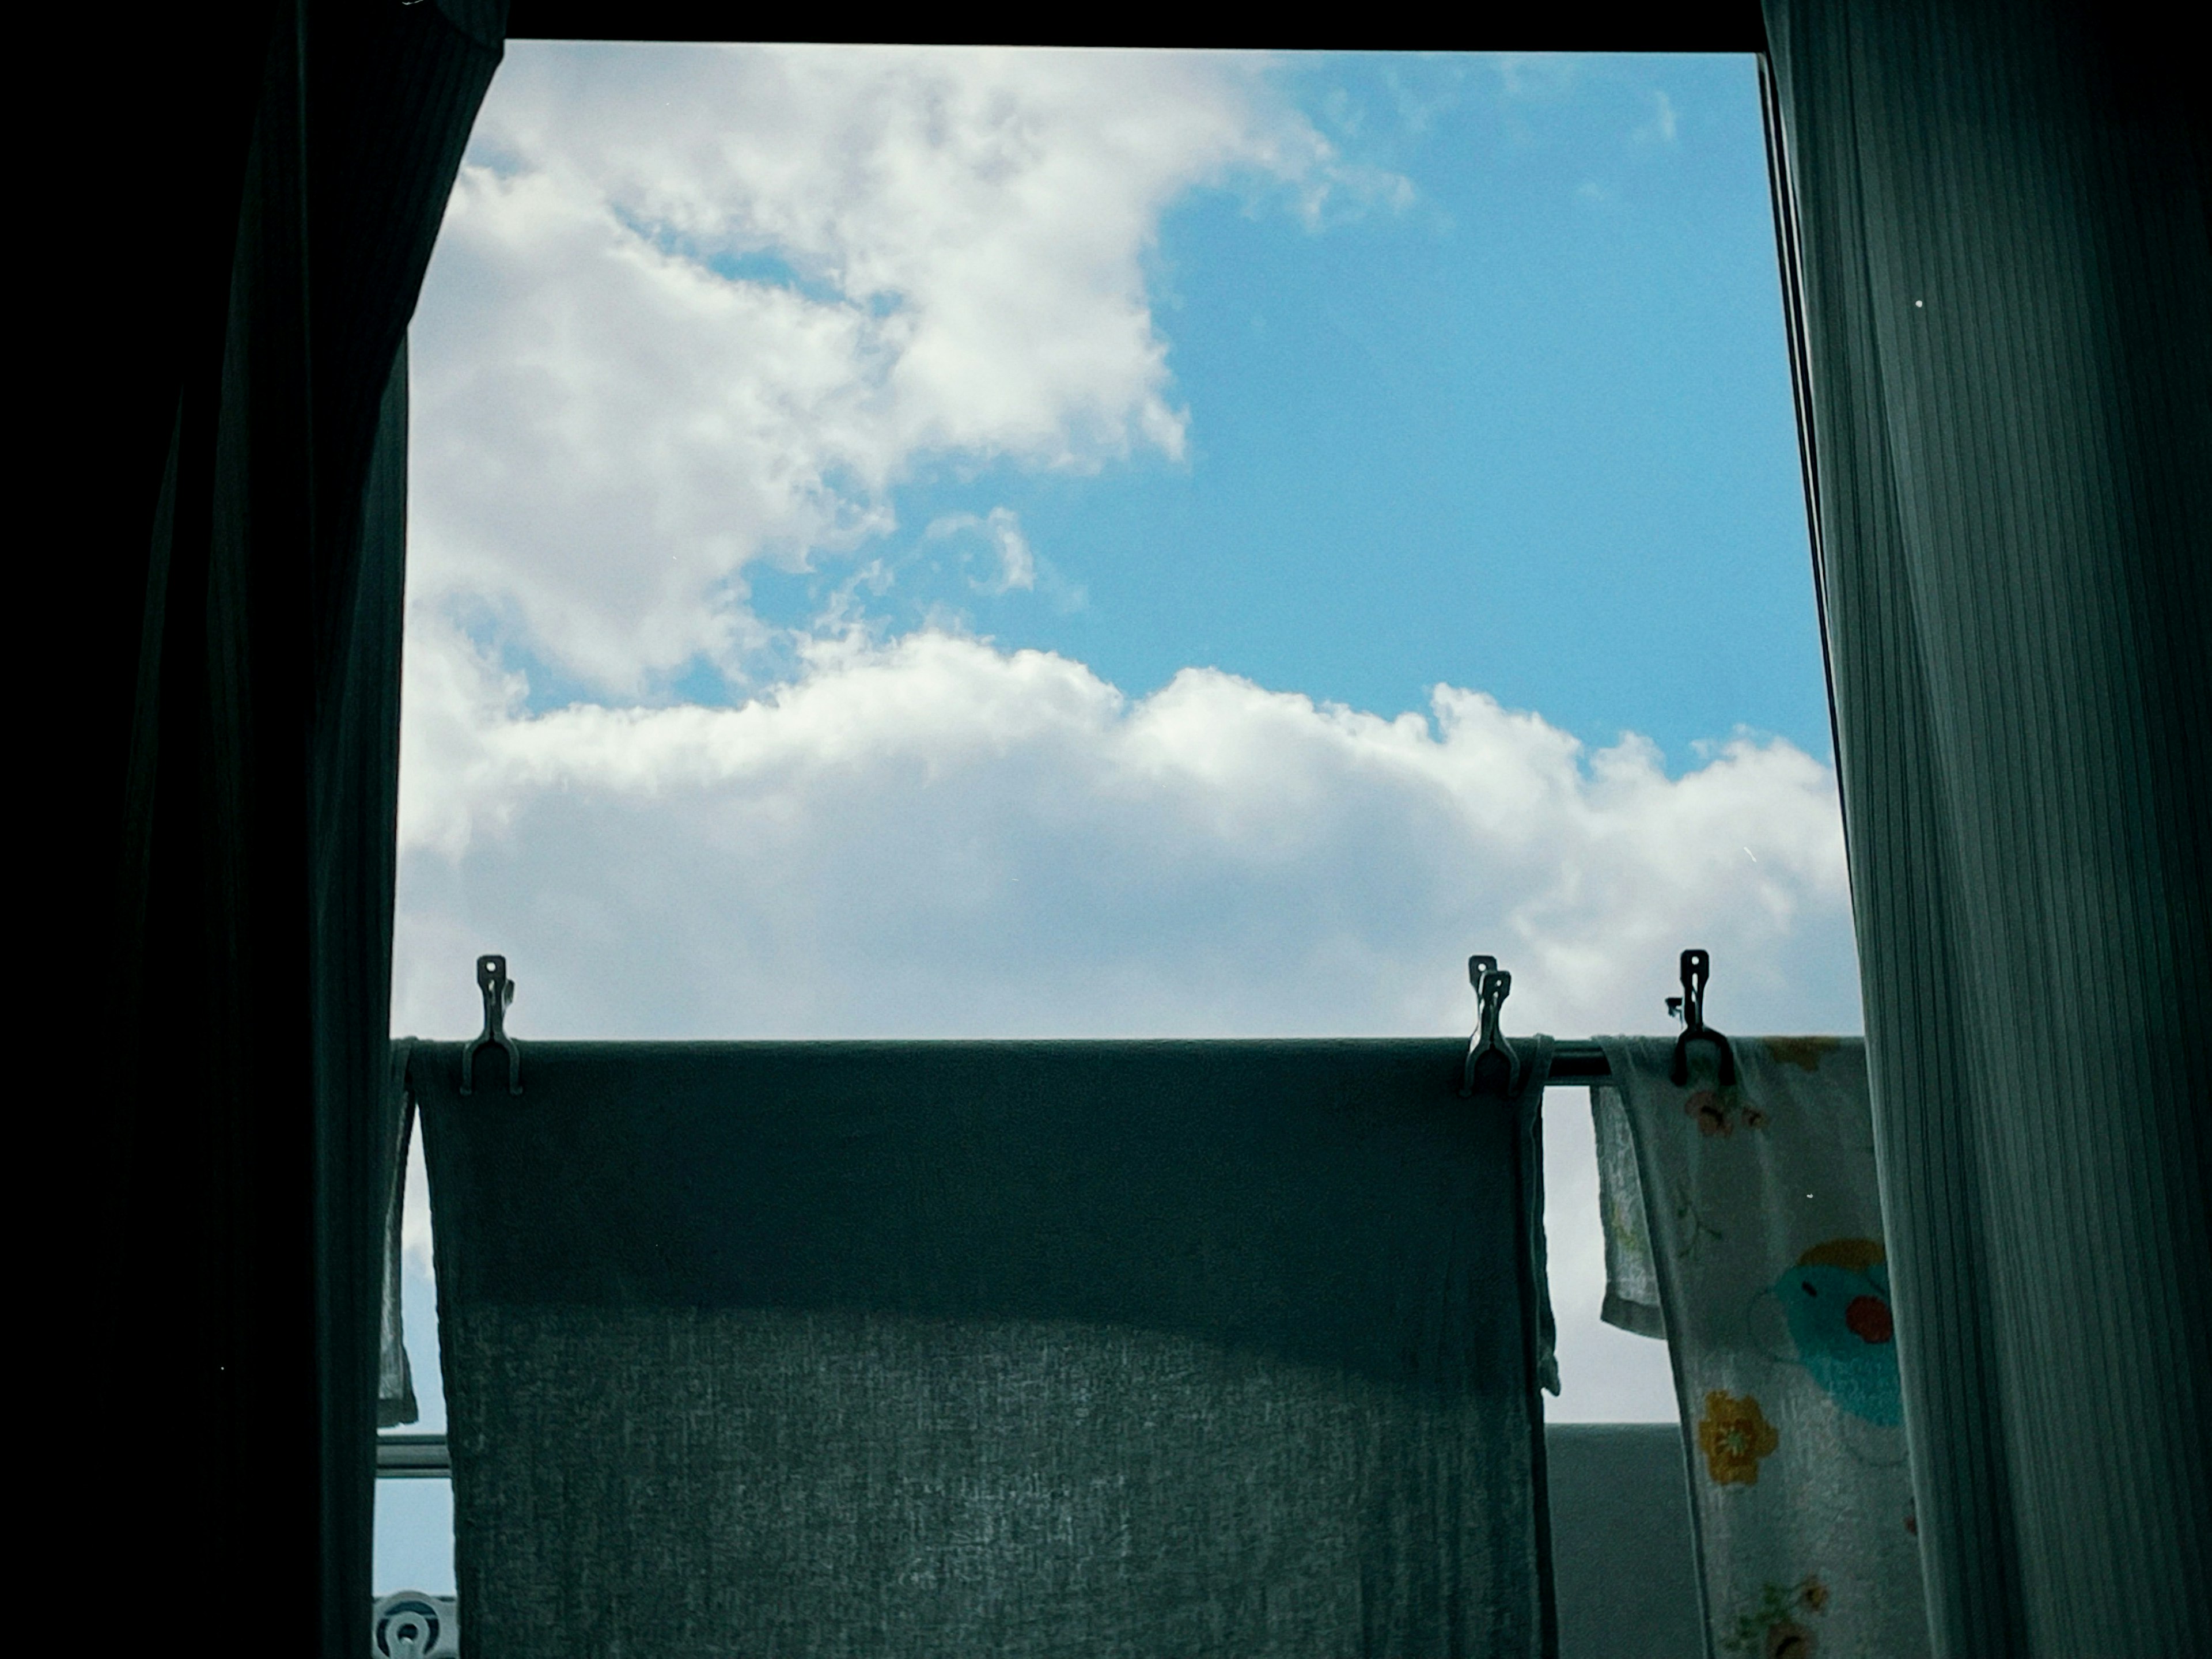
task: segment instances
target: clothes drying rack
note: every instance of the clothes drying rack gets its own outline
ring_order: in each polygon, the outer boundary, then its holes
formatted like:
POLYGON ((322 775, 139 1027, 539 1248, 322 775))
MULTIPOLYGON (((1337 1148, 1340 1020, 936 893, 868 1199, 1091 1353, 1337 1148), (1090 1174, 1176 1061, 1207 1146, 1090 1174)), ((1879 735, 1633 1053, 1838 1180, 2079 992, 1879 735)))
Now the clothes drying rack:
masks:
MULTIPOLYGON (((1512 976, 1492 955, 1478 954, 1468 958, 1468 974, 1477 1000, 1478 1026, 1468 1045, 1461 1093, 1468 1097, 1517 1090, 1522 1060, 1502 1029, 1503 1006, 1511 992, 1512 976)), ((493 1049, 501 1065, 491 1073, 510 1095, 523 1092, 521 1056, 517 1042, 504 1031, 504 1016, 516 993, 504 956, 488 953, 477 958, 477 975, 483 1005, 484 1029, 461 1053, 462 1093, 472 1093, 479 1080, 478 1057, 493 1049)), ((1676 1083, 1686 1081, 1689 1048, 1697 1042, 1709 1042, 1717 1049, 1722 1085, 1735 1082, 1735 1060, 1729 1039, 1704 1021, 1704 999, 1711 971, 1710 954, 1700 948, 1680 954, 1680 996, 1667 998, 1668 1012, 1683 1024, 1675 1048, 1673 1072, 1676 1083)), ((381 1478, 448 1478, 452 1469, 446 1435, 384 1431, 377 1437, 376 1473, 381 1478)), ((1603 1047, 1593 1041, 1560 1041, 1553 1048, 1546 1087, 1601 1085, 1613 1079, 1603 1047)))
MULTIPOLYGON (((1503 1006, 1511 990, 1512 976, 1492 955, 1475 954, 1468 959, 1468 975, 1476 996, 1478 1019, 1465 1061, 1462 1096, 1518 1089, 1521 1059, 1502 1029, 1503 1006)), ((522 1093, 520 1048, 504 1030, 505 1012, 514 1000, 516 987, 503 955, 488 954, 477 957, 476 969, 483 1009, 484 1030, 461 1051, 461 1093, 474 1093, 479 1054, 496 1049, 507 1093, 522 1093)), ((1735 1059, 1729 1040, 1704 1020, 1705 992, 1711 975, 1711 953, 1693 947, 1680 953, 1680 996, 1667 998, 1668 1012, 1682 1022, 1671 1069, 1675 1084, 1686 1083, 1690 1045, 1700 1042, 1712 1044, 1719 1054, 1719 1081, 1724 1085, 1735 1082, 1735 1059)), ((1609 1062, 1598 1042, 1571 1040, 1555 1042, 1546 1086, 1599 1084, 1612 1080, 1609 1062)))

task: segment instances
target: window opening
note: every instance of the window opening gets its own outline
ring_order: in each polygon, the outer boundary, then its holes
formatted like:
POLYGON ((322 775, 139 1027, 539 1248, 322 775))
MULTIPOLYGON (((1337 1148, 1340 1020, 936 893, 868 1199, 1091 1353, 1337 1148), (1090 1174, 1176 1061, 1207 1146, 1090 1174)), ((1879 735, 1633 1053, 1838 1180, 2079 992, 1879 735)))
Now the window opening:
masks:
MULTIPOLYGON (((414 326, 410 548, 394 1032, 472 1034, 477 952, 504 951, 520 984, 521 1036, 1379 1035, 1468 1030, 1468 953, 1505 957, 1519 1030, 1658 1030, 1682 945, 1715 951, 1715 1021, 1730 1030, 1857 1030, 1858 1007, 1753 58, 1741 56, 1314 55, 513 44, 474 133, 414 326)), ((1673 1420, 1664 1350, 1597 1323, 1602 1273, 1589 1137, 1572 1097, 1557 1097, 1547 1148, 1564 1392, 1554 1420, 1673 1420)), ((380 1482, 378 1586, 450 1590, 450 1509, 436 1480, 380 1482)), ((442 1428, 419 1157, 410 1174, 406 1302, 424 1433, 442 1428)))

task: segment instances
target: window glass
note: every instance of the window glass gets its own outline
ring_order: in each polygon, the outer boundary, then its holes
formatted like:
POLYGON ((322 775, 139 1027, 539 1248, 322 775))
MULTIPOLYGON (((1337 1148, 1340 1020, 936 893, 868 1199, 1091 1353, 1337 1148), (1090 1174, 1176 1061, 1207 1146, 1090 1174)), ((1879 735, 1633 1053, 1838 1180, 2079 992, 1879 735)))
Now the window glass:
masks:
MULTIPOLYGON (((447 1479, 412 1476, 379 1480, 372 1582, 380 1594, 404 1589, 449 1595, 454 1591, 451 1486, 447 1479)), ((447 1425, 441 1376, 427 1185, 419 1145, 410 1157, 403 1212, 402 1305, 404 1327, 418 1407, 418 1421, 387 1431, 394 1435, 444 1434, 447 1425)))
MULTIPOLYGON (((1714 56, 1264 55, 614 46, 514 43, 473 135, 416 319, 395 1030, 449 1038, 477 1029, 476 953, 509 957, 518 1036, 699 1037, 1377 1035, 1468 1030, 1468 954, 1491 951, 1516 973, 1508 1030, 1661 1030, 1680 948, 1712 951, 1711 1018, 1726 1030, 1857 1030, 1856 979, 1753 59, 1714 56)), ((1585 1105, 1555 1091, 1547 1151, 1565 1419, 1671 1419, 1665 1349, 1598 1323, 1602 1263, 1585 1105)), ((423 1251, 410 1253, 410 1334, 427 1413, 438 1411, 423 1251)), ((384 1482, 386 1504, 431 1505, 435 1482, 384 1482)))

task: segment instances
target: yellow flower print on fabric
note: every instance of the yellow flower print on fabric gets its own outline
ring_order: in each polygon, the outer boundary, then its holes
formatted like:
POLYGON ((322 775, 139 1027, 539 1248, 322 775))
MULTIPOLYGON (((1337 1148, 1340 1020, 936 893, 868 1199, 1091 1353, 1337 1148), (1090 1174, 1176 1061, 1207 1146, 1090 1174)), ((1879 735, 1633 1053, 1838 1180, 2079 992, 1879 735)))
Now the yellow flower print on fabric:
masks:
POLYGON ((1808 1073, 1816 1073, 1825 1054, 1840 1048, 1841 1040, 1832 1036, 1813 1036, 1789 1037, 1770 1037, 1764 1041, 1770 1057, 1778 1064, 1795 1065, 1808 1073))
POLYGON ((1701 1087, 1691 1092, 1685 1100, 1683 1109, 1704 1137, 1728 1137, 1735 1132, 1740 1116, 1743 1126, 1753 1130, 1763 1130, 1769 1122, 1769 1114, 1759 1105, 1745 1101, 1739 1088, 1732 1085, 1720 1088, 1701 1087))
POLYGON ((1735 1396, 1718 1389, 1706 1394, 1705 1409, 1696 1433, 1711 1480, 1717 1485, 1756 1485, 1761 1461, 1778 1449, 1778 1431, 1765 1418, 1754 1395, 1735 1396))
POLYGON ((1741 1607, 1732 1626, 1716 1632, 1720 1649, 1730 1654, 1750 1656, 1752 1659, 1815 1659, 1820 1645, 1815 1632, 1803 1622, 1801 1613, 1824 1614, 1829 1600, 1829 1589, 1818 1577, 1809 1577, 1794 1588, 1772 1583, 1764 1583, 1757 1595, 1741 1607))

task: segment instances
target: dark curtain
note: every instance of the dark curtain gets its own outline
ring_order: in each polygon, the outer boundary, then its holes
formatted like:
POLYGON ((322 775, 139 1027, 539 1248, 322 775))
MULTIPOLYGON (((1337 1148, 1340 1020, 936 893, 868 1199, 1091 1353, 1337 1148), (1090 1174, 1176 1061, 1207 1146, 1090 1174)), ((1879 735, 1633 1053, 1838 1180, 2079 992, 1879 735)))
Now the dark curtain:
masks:
POLYGON ((110 928, 75 927, 80 1007, 58 1048, 98 1080, 90 1108, 54 1127, 41 1156, 75 1200, 80 1249, 55 1301, 65 1375, 62 1527, 86 1575, 85 1639, 106 1651, 155 1651, 229 1627, 224 1644, 352 1656, 362 1650, 368 1606, 383 1209, 392 1142, 384 1116, 395 831, 406 420, 405 331, 470 125, 501 54, 503 0, 295 4, 152 11, 122 22, 95 100, 48 136, 82 131, 84 153, 70 158, 91 269, 82 292, 57 295, 69 356, 52 384, 78 468, 58 618, 91 659, 71 741, 82 793, 59 803, 64 860, 107 900, 110 928))
POLYGON ((2075 1655, 2203 1651, 2212 1646, 2212 1183, 2208 1183, 2207 884, 2212 836, 2202 748, 2212 726, 2212 295, 2204 140, 2182 93, 2179 51, 2136 12, 2014 0, 1767 0, 1788 282, 1795 283, 1820 570, 1921 1543, 1937 1653, 2075 1655))

